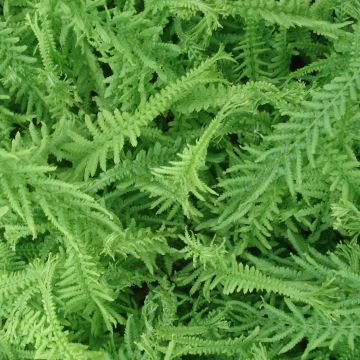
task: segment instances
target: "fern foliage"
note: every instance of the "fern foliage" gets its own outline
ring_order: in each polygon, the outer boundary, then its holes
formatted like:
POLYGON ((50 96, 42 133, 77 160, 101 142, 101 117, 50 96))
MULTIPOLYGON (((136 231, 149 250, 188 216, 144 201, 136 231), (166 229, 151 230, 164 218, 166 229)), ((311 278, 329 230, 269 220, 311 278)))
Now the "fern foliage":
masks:
POLYGON ((0 359, 131 360, 220 359, 269 360, 356 360, 360 358, 360 173, 359 168, 360 146, 360 2, 351 0, 0 0, 0 359))

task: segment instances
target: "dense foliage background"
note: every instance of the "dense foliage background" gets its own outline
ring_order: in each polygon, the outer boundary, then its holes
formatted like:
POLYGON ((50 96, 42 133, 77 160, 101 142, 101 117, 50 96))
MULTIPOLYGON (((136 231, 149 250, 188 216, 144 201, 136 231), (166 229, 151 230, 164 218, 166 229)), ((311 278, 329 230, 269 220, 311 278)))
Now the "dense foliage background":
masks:
POLYGON ((124 360, 149 359, 238 359, 259 360, 282 359, 360 359, 360 249, 357 240, 360 230, 360 110, 360 2, 353 0, 0 0, 0 359, 124 360))

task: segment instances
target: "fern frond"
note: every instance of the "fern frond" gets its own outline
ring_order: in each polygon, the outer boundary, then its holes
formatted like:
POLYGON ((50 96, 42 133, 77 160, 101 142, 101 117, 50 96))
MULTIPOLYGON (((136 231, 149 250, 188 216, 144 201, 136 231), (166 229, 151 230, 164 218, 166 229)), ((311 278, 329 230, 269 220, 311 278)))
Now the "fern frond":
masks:
POLYGON ((171 252, 171 248, 167 244, 166 234, 161 234, 161 229, 154 233, 148 228, 144 228, 137 230, 133 222, 126 230, 110 234, 104 241, 104 253, 113 257, 117 255, 125 257, 131 255, 138 259, 142 260, 152 275, 156 266, 156 255, 164 255, 171 252))
POLYGON ((247 22, 245 29, 244 39, 238 46, 234 48, 234 51, 241 53, 235 58, 239 64, 235 70, 239 77, 239 80, 247 79, 253 81, 257 81, 261 80, 269 75, 265 68, 266 64, 266 53, 267 51, 265 34, 259 33, 258 29, 263 27, 257 22, 251 20, 247 22))
POLYGON ((265 20, 271 23, 276 23, 286 28, 294 26, 307 27, 319 34, 327 36, 331 38, 337 38, 341 33, 341 28, 347 25, 347 23, 341 24, 330 23, 322 19, 311 17, 310 10, 309 2, 305 1, 300 1, 300 2, 288 0, 277 1, 273 0, 269 1, 265 0, 257 0, 253 1, 249 0, 237 0, 231 10, 232 15, 238 14, 244 17, 256 18, 260 16, 265 20))
POLYGON ((61 300, 65 302, 68 313, 77 313, 81 311, 83 315, 91 324, 92 332, 96 333, 98 331, 96 328, 97 317, 99 314, 103 318, 106 328, 111 331, 113 326, 122 321, 122 317, 117 314, 112 308, 111 303, 114 299, 114 295, 110 288, 102 279, 101 274, 96 265, 95 260, 86 250, 85 246, 78 240, 76 248, 69 246, 68 248, 66 261, 63 265, 63 270, 60 281, 56 284, 58 288, 57 292, 61 300))
MULTIPOLYGON (((235 196, 241 201, 231 200, 225 213, 220 216, 219 223, 222 228, 243 217, 270 187, 275 182, 285 178, 289 191, 294 194, 293 180, 295 177, 291 167, 295 168, 294 162, 301 164, 302 153, 306 154, 311 168, 315 168, 316 164, 315 160, 320 134, 330 137, 334 136, 333 126, 336 126, 338 119, 346 116, 347 107, 358 98, 357 61, 353 61, 350 66, 350 71, 341 76, 336 77, 328 84, 324 86, 323 91, 315 93, 312 100, 303 102, 302 112, 291 112, 292 120, 291 122, 277 124, 275 127, 278 131, 263 139, 273 145, 266 150, 260 150, 260 155, 256 156, 252 171, 257 172, 257 176, 253 173, 252 178, 240 177, 238 182, 242 187, 234 189, 237 179, 227 180, 220 184, 227 189, 219 200, 235 196), (250 195, 241 197, 246 190, 250 195)), ((297 179, 301 178, 301 168, 297 166, 297 179)))
POLYGON ((141 128, 147 126, 155 117, 168 109, 174 101, 183 95, 197 84, 206 83, 220 80, 215 76, 211 76, 211 69, 216 62, 220 60, 229 59, 221 50, 218 54, 207 60, 198 67, 190 71, 174 83, 165 88, 155 95, 150 98, 144 105, 139 107, 133 115, 126 113, 121 113, 117 110, 112 114, 105 110, 98 115, 97 125, 91 122, 90 118, 86 118, 86 125, 93 138, 91 142, 75 132, 69 134, 74 142, 67 147, 67 150, 71 150, 77 152, 80 143, 82 153, 78 167, 78 171, 84 171, 85 177, 94 176, 96 170, 99 164, 102 170, 105 171, 108 152, 112 151, 115 164, 119 162, 120 152, 124 145, 124 141, 128 139, 134 147, 137 143, 137 138, 140 134, 141 128))

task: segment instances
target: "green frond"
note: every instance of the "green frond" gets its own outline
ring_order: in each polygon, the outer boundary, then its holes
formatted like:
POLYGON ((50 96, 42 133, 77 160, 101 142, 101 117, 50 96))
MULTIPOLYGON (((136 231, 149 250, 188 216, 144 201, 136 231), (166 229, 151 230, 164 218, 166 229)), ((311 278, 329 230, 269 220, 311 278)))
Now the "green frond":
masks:
POLYGON ((150 272, 154 274, 154 268, 156 268, 156 259, 157 255, 164 255, 172 251, 167 242, 167 235, 161 233, 161 229, 156 232, 158 233, 153 233, 150 228, 144 228, 137 230, 135 224, 132 222, 126 230, 113 233, 108 236, 104 241, 104 253, 114 258, 116 255, 126 257, 129 255, 142 260, 150 272))
POLYGON ((208 246, 208 244, 203 244, 200 237, 197 237, 192 234, 190 235, 186 229, 184 236, 181 236, 181 238, 187 246, 182 250, 186 255, 185 258, 192 258, 194 266, 197 267, 198 261, 205 269, 207 265, 215 266, 222 261, 226 253, 224 240, 221 244, 215 245, 214 242, 215 239, 213 239, 208 246))
POLYGON ((353 236, 358 235, 360 231, 360 212, 355 205, 348 201, 347 202, 344 198, 340 203, 332 205, 332 214, 334 218, 334 227, 340 231, 344 231, 347 235, 353 236))
POLYGON ((239 65, 235 69, 236 73, 239 74, 239 81, 246 79, 253 81, 261 80, 269 75, 266 69, 266 55, 267 50, 266 45, 266 38, 264 33, 260 33, 258 29, 264 27, 258 22, 250 20, 246 24, 244 38, 244 40, 233 50, 239 53, 236 57, 236 59, 239 65))
POLYGON ((249 18, 255 18, 260 17, 269 22, 278 24, 286 28, 296 26, 309 28, 319 34, 327 36, 331 38, 337 38, 341 33, 341 28, 347 25, 347 23, 339 24, 327 22, 321 18, 324 14, 311 14, 309 1, 301 1, 285 0, 279 1, 273 0, 267 1, 269 0, 239 0, 234 2, 234 6, 231 10, 232 15, 238 15, 249 18), (312 17, 315 15, 320 15, 320 18, 312 17))
MULTIPOLYGON (((204 200, 202 193, 208 192, 215 195, 215 192, 204 183, 199 177, 198 172, 204 167, 207 150, 210 140, 216 133, 220 126, 222 121, 227 115, 226 105, 223 110, 214 118, 196 144, 187 146, 183 153, 179 154, 180 160, 171 162, 171 166, 158 168, 153 170, 156 180, 159 179, 160 185, 157 189, 153 185, 148 188, 152 196, 160 195, 163 201, 167 201, 161 190, 164 182, 166 187, 176 189, 175 201, 182 206, 183 211, 186 216, 191 216, 191 207, 188 201, 189 194, 191 193, 199 200, 204 200), (157 190, 162 192, 154 192, 157 190)), ((168 201, 174 201, 171 197, 168 201)))
POLYGON ((102 275, 96 264, 95 260, 91 254, 86 251, 86 247, 77 239, 77 248, 68 245, 66 262, 64 263, 60 280, 57 284, 59 297, 66 305, 67 313, 82 313, 85 319, 89 321, 91 325, 92 332, 96 333, 98 331, 97 326, 97 315, 101 316, 107 329, 111 331, 116 324, 123 321, 121 317, 113 309, 111 304, 114 299, 114 294, 110 288, 103 279, 102 275))
POLYGON ((227 60, 230 58, 220 50, 216 55, 205 61, 196 68, 191 70, 186 74, 172 84, 166 87, 148 100, 145 104, 139 107, 134 114, 125 113, 121 113, 117 110, 112 114, 105 110, 98 114, 97 124, 92 123, 89 117, 85 117, 85 123, 88 130, 93 137, 92 141, 88 140, 75 132, 68 134, 74 142, 69 144, 67 150, 75 151, 81 147, 80 160, 78 167, 78 171, 84 171, 85 178, 95 175, 98 165, 105 172, 108 153, 112 151, 115 164, 120 161, 120 152, 124 146, 125 140, 129 140, 132 146, 136 146, 137 142, 137 138, 141 132, 141 128, 146 126, 158 115, 169 109, 173 102, 182 96, 197 84, 220 81, 215 74, 213 76, 211 69, 216 62, 220 60, 227 60))
MULTIPOLYGON (((316 167, 316 155, 318 151, 319 143, 328 137, 334 137, 339 119, 347 117, 348 107, 358 98, 357 64, 356 60, 350 63, 350 69, 346 74, 335 77, 330 83, 324 85, 323 90, 313 94, 312 100, 303 102, 301 111, 285 112, 291 116, 291 121, 275 125, 275 130, 273 134, 264 138, 264 143, 270 145, 260 149, 254 160, 254 170, 259 169, 257 175, 253 175, 252 179, 244 177, 239 177, 219 183, 226 189, 219 199, 232 198, 228 208, 220 217, 219 224, 223 227, 237 221, 249 212, 253 204, 261 199, 262 194, 266 194, 271 185, 282 179, 286 182, 289 191, 294 197, 295 191, 295 182, 299 184, 301 182, 303 162, 302 157, 306 156, 311 169, 316 167), (240 195, 245 192, 251 195, 240 195), (238 185, 234 190, 234 184, 238 185)), ((242 170, 238 166, 236 170, 242 170)), ((301 188, 296 191, 301 192, 301 188)))

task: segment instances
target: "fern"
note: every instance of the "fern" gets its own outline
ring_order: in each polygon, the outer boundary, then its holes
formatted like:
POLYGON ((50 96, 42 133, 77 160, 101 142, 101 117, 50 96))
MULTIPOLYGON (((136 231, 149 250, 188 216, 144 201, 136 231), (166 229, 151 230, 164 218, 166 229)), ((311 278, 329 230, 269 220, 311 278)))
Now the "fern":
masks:
POLYGON ((0 359, 165 360, 186 359, 303 360, 360 359, 360 244, 359 100, 360 8, 358 0, 12 0, 0 1, 0 359))

